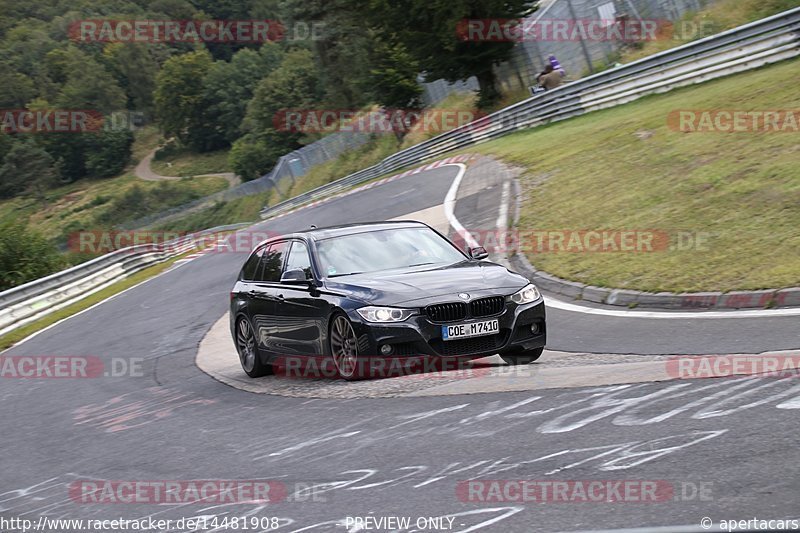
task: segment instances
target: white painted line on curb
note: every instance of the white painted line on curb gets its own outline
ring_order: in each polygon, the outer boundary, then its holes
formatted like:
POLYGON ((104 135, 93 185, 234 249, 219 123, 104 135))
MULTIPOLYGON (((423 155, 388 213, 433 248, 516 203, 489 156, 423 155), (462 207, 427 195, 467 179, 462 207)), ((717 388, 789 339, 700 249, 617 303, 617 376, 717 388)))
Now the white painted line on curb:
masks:
MULTIPOLYGON (((445 214, 450 224, 457 234, 461 235, 465 240, 469 247, 475 247, 479 246, 478 242, 474 239, 470 233, 463 227, 455 216, 454 211, 456 202, 456 198, 460 184, 467 168, 465 164, 461 163, 456 163, 452 165, 460 168, 459 172, 453 181, 444 201, 444 206, 445 214)), ((441 165, 444 166, 451 166, 451 165, 441 165)))
POLYGON ((703 311, 685 312, 626 310, 605 309, 582 306, 545 296, 545 302, 548 307, 571 312, 608 316, 630 318, 663 319, 672 319, 741 318, 762 318, 792 316, 800 316, 800 308, 753 310, 723 311, 703 311))
POLYGON ((510 181, 504 181, 502 187, 501 199, 499 213, 496 224, 498 231, 498 236, 503 234, 503 232, 507 229, 508 209, 508 201, 510 190, 510 181))

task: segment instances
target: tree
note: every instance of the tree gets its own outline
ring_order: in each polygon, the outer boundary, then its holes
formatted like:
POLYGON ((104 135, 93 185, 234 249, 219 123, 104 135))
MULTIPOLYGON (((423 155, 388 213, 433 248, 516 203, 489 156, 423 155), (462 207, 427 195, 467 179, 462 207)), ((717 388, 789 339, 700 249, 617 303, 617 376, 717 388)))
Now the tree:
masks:
POLYGON ((122 172, 130 159, 134 137, 133 132, 129 130, 106 130, 98 132, 82 134, 86 142, 86 154, 85 167, 88 176, 95 178, 107 178, 112 177, 122 172))
POLYGON ((418 61, 414 59, 402 43, 376 40, 371 56, 372 67, 370 71, 374 97, 377 102, 386 107, 393 108, 419 108, 422 104, 421 99, 422 89, 417 80, 420 71, 418 61))
POLYGON ((64 70, 63 74, 65 81, 55 102, 59 108, 90 110, 105 114, 125 109, 127 100, 124 92, 105 68, 94 58, 71 45, 59 59, 58 63, 64 70))
POLYGON ((234 142, 229 157, 229 162, 233 171, 245 181, 249 181, 258 178, 270 170, 285 152, 280 148, 280 144, 270 143, 269 139, 277 134, 273 132, 260 135, 248 134, 234 142))
POLYGON ((6 154, 0 166, 0 198, 9 198, 27 191, 34 191, 39 197, 43 196, 43 191, 55 184, 57 173, 54 167, 53 158, 43 149, 36 144, 32 139, 23 137, 15 140, 6 154))
POLYGON ((499 99, 494 67, 510 58, 514 42, 471 41, 459 39, 457 28, 466 19, 519 19, 534 10, 529 0, 374 0, 366 6, 362 0, 346 0, 352 13, 368 20, 368 24, 377 29, 385 40, 404 44, 409 53, 416 58, 428 79, 442 78, 452 82, 475 76, 480 84, 479 106, 483 108, 489 107, 499 99))
POLYGON ((276 130, 274 121, 279 112, 286 109, 312 108, 318 105, 321 92, 319 76, 312 54, 306 50, 298 49, 285 54, 279 67, 260 81, 248 105, 243 128, 248 134, 235 142, 230 157, 230 162, 235 172, 245 180, 254 179, 269 171, 280 156, 300 146, 301 132, 288 132, 276 130))
POLYGON ((0 108, 22 109, 36 94, 36 90, 33 82, 29 77, 24 74, 16 72, 11 72, 6 68, 0 65, 0 67, 5 73, 3 82, 0 86, 0 108))
POLYGON ((370 77, 370 51, 375 43, 358 10, 352 10, 350 0, 303 0, 288 3, 288 25, 316 25, 314 39, 306 43, 314 51, 319 67, 321 84, 324 89, 323 99, 327 106, 349 109, 357 109, 368 104, 373 93, 370 77))
POLYGON ((202 80, 211 68, 213 62, 210 54, 205 49, 173 57, 166 61, 156 78, 156 87, 154 98, 157 118, 159 117, 162 129, 167 136, 174 136, 185 144, 201 151, 208 148, 202 129, 206 123, 205 102, 203 95, 202 80))
MULTIPOLYGON (((315 108, 320 100, 321 90, 319 76, 311 52, 304 50, 294 50, 285 56, 280 66, 269 76, 260 81, 255 91, 253 99, 248 104, 244 127, 247 132, 258 134, 275 131, 274 121, 279 111, 294 108, 315 108)), ((292 132, 281 132, 280 136, 275 137, 276 140, 283 139, 282 144, 289 150, 298 147, 302 133, 292 132)))
POLYGON ((279 131, 275 129, 274 120, 280 111, 292 108, 312 108, 318 105, 321 91, 319 77, 311 52, 304 50, 295 50, 285 55, 279 67, 260 81, 248 105, 243 127, 247 134, 235 142, 230 157, 230 161, 234 171, 245 180, 254 179, 269 171, 280 156, 301 146, 299 142, 304 133, 279 131))
POLYGON ((247 104, 252 98, 257 84, 280 65, 283 53, 277 44, 267 43, 258 51, 244 49, 235 54, 230 62, 215 61, 203 80, 203 94, 208 122, 215 133, 226 143, 231 144, 242 135, 241 126, 247 111, 247 104))
POLYGON ((126 93, 128 108, 138 110, 144 113, 147 117, 152 118, 154 114, 153 94, 155 90, 155 80, 159 69, 159 65, 152 53, 150 45, 139 43, 113 43, 105 47, 103 54, 111 70, 115 75, 120 86, 126 93))

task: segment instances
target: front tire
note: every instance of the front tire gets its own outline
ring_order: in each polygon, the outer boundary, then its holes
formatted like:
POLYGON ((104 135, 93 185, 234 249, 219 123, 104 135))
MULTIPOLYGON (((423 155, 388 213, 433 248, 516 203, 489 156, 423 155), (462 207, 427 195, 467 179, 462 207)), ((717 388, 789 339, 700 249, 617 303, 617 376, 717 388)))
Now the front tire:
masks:
POLYGON ((501 358, 509 365, 515 366, 518 365, 527 365, 539 359, 543 353, 544 347, 540 347, 533 350, 520 350, 508 352, 504 354, 500 354, 501 358))
POLYGON ((332 317, 328 341, 330 353, 337 372, 340 377, 346 380, 353 380, 361 378, 357 372, 359 363, 358 352, 358 340, 354 330, 350 321, 344 314, 338 313, 332 317))
POLYGON ((259 355, 253 328, 247 318, 241 317, 236 324, 235 342, 237 350, 243 370, 249 377, 254 378, 261 377, 272 373, 272 369, 271 365, 264 364, 259 355))

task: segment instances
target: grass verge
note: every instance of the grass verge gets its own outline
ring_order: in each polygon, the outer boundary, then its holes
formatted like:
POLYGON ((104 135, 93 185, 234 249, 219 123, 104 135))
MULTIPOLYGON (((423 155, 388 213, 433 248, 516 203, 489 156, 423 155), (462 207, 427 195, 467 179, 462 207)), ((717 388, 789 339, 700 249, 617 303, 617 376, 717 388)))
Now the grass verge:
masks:
POLYGON ((538 268, 567 279, 598 286, 657 291, 746 290, 800 286, 800 185, 798 132, 768 133, 684 133, 668 128, 667 117, 674 110, 751 110, 800 109, 800 94, 796 89, 800 60, 792 60, 750 72, 639 100, 630 104, 522 132, 468 150, 495 156, 524 168, 520 229, 558 230, 621 229, 656 229, 668 232, 674 239, 678 231, 707 237, 701 246, 644 253, 528 253, 529 260, 538 268))
POLYGON ((208 174, 231 172, 228 158, 229 150, 222 150, 204 153, 197 153, 181 148, 162 157, 157 153, 151 163, 151 169, 158 174, 166 176, 198 176, 208 174))
POLYGON ((0 223, 12 221, 26 225, 55 242, 63 243, 71 233, 82 230, 106 229, 167 208, 197 199, 227 188, 228 184, 224 178, 216 177, 195 178, 168 182, 145 182, 129 174, 102 180, 82 180, 47 191, 45 201, 30 197, 19 197, 0 202, 0 223))
POLYGON ((178 260, 195 251, 193 250, 160 263, 156 264, 138 272, 87 297, 31 323, 21 327, 0 337, 0 350, 5 350, 32 334, 73 315, 80 312, 133 286, 157 275, 164 271, 178 260))
POLYGON ((700 11, 689 11, 674 25, 671 38, 658 39, 643 42, 641 47, 626 50, 619 54, 619 62, 628 63, 662 51, 686 44, 691 41, 718 33, 800 6, 800 0, 716 0, 700 11))
MULTIPOLYGON (((432 128, 424 129, 420 127, 413 128, 400 142, 392 133, 378 135, 367 144, 356 149, 345 152, 337 158, 326 163, 314 166, 308 173, 297 179, 289 192, 289 197, 293 197, 373 165, 398 151, 422 142, 437 135, 451 128, 438 128, 443 123, 436 123, 432 128)), ((452 112, 463 111, 474 112, 476 97, 473 93, 453 93, 433 107, 427 108, 426 112, 434 116, 443 111, 452 112)), ((277 193, 270 198, 270 205, 278 202, 277 193)))
POLYGON ((224 202, 219 202, 210 207, 204 208, 158 225, 154 229, 158 230, 191 232, 224 225, 255 221, 259 220, 259 213, 268 202, 272 191, 267 191, 224 202))

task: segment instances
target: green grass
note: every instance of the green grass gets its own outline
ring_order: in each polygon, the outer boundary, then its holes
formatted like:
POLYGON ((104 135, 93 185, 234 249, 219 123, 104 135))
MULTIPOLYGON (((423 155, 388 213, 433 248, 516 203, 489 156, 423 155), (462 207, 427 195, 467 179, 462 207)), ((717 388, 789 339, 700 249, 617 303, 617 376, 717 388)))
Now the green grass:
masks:
POLYGON ((59 321, 82 311, 133 286, 161 273, 178 260, 194 251, 194 250, 149 267, 148 267, 81 300, 4 335, 0 337, 0 350, 7 349, 30 335, 47 327, 59 321))
POLYGON ((219 202, 210 207, 199 210, 158 225, 155 229, 161 230, 190 232, 224 225, 255 221, 259 220, 259 213, 267 203, 272 191, 268 191, 224 202, 219 202))
POLYGON ((196 178, 167 182, 145 182, 129 174, 114 178, 99 180, 83 180, 47 191, 43 202, 32 197, 20 197, 0 202, 0 222, 11 221, 27 225, 55 242, 62 242, 70 233, 80 230, 107 229, 113 224, 121 224, 145 215, 202 197, 227 188, 227 180, 217 177, 196 178), (129 202, 125 199, 135 197, 132 191, 137 187, 142 193, 143 202, 129 202))
POLYGON ((674 25, 673 31, 665 32, 664 38, 644 42, 641 47, 627 50, 620 53, 619 62, 628 63, 668 49, 683 45, 694 40, 721 32, 800 6, 800 0, 717 0, 698 12, 687 12, 678 23, 674 25))
MULTIPOLYGON (((398 151, 412 146, 437 135, 443 131, 425 131, 420 128, 416 128, 408 132, 400 142, 394 134, 383 134, 377 135, 367 144, 355 149, 345 152, 335 159, 313 167, 308 173, 298 179, 289 191, 288 196, 293 197, 373 165, 398 151)), ((476 96, 471 93, 453 93, 435 106, 427 109, 428 112, 436 113, 441 110, 454 111, 474 111, 476 96)), ((270 205, 280 201, 276 192, 270 199, 270 205)))
POLYGON ((135 139, 132 148, 132 152, 130 164, 131 169, 147 155, 151 151, 164 141, 158 129, 155 125, 149 125, 138 129, 135 133, 135 139))
POLYGON ((527 255, 536 267, 560 277, 599 286, 655 291, 687 291, 777 288, 800 285, 800 146, 797 133, 680 133, 667 127, 667 115, 675 109, 732 109, 753 110, 800 109, 800 94, 797 90, 798 59, 765 68, 643 99, 637 102, 512 135, 469 149, 498 157, 526 169, 521 179, 524 192, 520 223, 521 229, 656 229, 711 233, 705 249, 646 253, 532 253, 527 255))
POLYGON ((166 176, 198 176, 208 174, 231 172, 228 157, 229 150, 223 150, 205 153, 197 153, 182 149, 161 158, 153 158, 151 165, 151 169, 158 174, 166 176))

